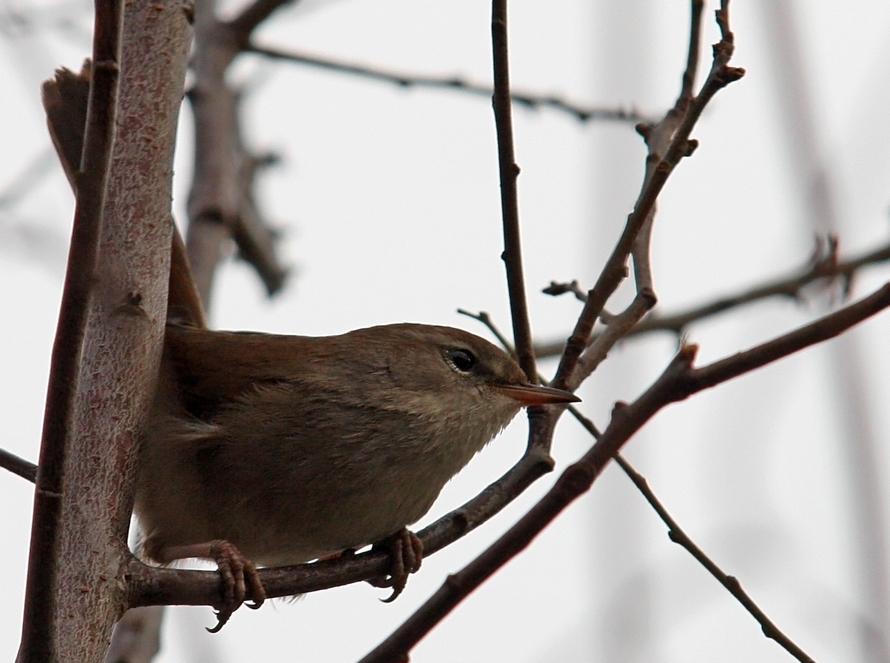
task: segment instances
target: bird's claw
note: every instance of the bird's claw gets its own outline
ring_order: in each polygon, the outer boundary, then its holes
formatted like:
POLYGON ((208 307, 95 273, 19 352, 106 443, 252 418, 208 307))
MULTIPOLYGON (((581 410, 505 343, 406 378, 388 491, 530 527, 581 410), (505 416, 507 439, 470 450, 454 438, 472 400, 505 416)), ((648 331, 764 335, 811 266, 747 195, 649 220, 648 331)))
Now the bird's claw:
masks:
POLYGON ((393 564, 388 575, 370 579, 366 582, 376 587, 392 588, 392 595, 380 601, 387 603, 394 601, 402 592, 406 586, 409 575, 420 569, 423 555, 423 544, 416 534, 406 529, 402 530, 380 543, 374 545, 375 549, 388 550, 393 564))
POLYGON ((246 559, 234 545, 225 540, 216 540, 211 543, 209 557, 214 560, 217 564, 222 583, 222 602, 216 613, 218 622, 215 627, 206 629, 211 633, 216 633, 220 631, 234 612, 244 603, 248 595, 248 587, 252 602, 245 604, 252 609, 258 609, 264 603, 266 596, 265 591, 259 578, 256 567, 250 560, 246 559))

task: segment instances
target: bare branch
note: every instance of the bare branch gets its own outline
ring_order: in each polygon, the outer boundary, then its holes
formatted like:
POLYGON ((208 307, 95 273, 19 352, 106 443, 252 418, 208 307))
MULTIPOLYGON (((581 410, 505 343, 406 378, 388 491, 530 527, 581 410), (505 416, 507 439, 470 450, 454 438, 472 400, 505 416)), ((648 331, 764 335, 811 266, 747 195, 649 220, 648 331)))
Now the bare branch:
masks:
POLYGON ((656 303, 655 293, 649 288, 644 288, 638 292, 626 310, 619 314, 608 318, 608 323, 605 330, 594 337, 592 342, 582 355, 572 381, 578 383, 591 374, 607 356, 612 347, 622 339, 627 336, 638 322, 656 303))
POLYGON ((668 528, 669 539, 687 550, 730 594, 736 598, 761 626, 765 636, 774 640, 801 663, 815 663, 813 659, 781 630, 775 624, 748 594, 742 587, 738 579, 725 573, 684 531, 657 498, 649 486, 647 480, 632 467, 620 454, 616 454, 614 460, 632 481, 668 528))
POLYGON ((890 304, 890 284, 887 284, 876 292, 854 304, 847 306, 795 331, 728 358, 694 370, 691 375, 693 391, 700 391, 761 367, 802 349, 835 337, 856 324, 882 310, 890 304))
POLYGON ((698 69, 698 65, 700 50, 702 17, 705 4, 704 0, 691 0, 690 36, 687 57, 687 65, 682 80, 680 95, 678 101, 692 98, 695 80, 698 69))
MULTIPOLYGON (((656 313, 642 319, 626 335, 634 336, 657 331, 669 331, 679 335, 692 323, 767 298, 784 297, 800 301, 804 288, 809 284, 823 280, 832 281, 840 278, 842 293, 846 295, 855 276, 862 268, 890 260, 890 243, 840 262, 831 250, 822 256, 817 252, 803 268, 789 275, 772 279, 737 293, 723 296, 712 301, 680 312, 660 315, 656 313)), ((543 292, 556 295, 571 291, 582 301, 586 301, 586 294, 581 291, 576 282, 570 284, 552 283, 543 292)), ((536 357, 559 356, 564 346, 564 341, 536 344, 536 357)), ((598 337, 594 333, 593 340, 598 337)))
POLYGON ((284 285, 289 270, 281 265, 276 253, 275 244, 278 236, 260 216, 254 193, 256 186, 256 176, 261 169, 277 162, 277 158, 268 155, 256 156, 245 153, 240 176, 243 200, 237 220, 233 230, 233 238, 239 249, 239 256, 253 266, 263 282, 269 296, 276 294, 284 285))
POLYGON ((463 309, 457 309, 458 313, 476 320, 480 322, 489 329, 501 345, 504 350, 513 357, 515 357, 515 349, 506 337, 494 323, 489 314, 483 310, 478 313, 473 313, 463 309))
POLYGON ((226 72, 257 24, 283 3, 277 0, 258 0, 230 23, 218 21, 214 0, 199 0, 196 5, 195 50, 193 60, 195 82, 189 96, 195 120, 195 155, 194 176, 188 204, 189 223, 186 246, 195 282, 205 306, 209 307, 211 287, 219 261, 225 253, 230 240, 234 239, 242 257, 255 267, 270 295, 276 293, 283 285, 287 270, 281 265, 275 250, 276 235, 262 217, 255 203, 254 189, 257 166, 267 163, 264 159, 250 154, 242 139, 239 117, 241 95, 226 81, 226 72))
MULTIPOLYGON (((40 469, 37 476, 20 661, 51 660, 58 648, 58 567, 57 560, 60 543, 63 483, 73 435, 77 387, 89 310, 88 301, 97 278, 97 261, 116 120, 123 9, 123 0, 97 0, 89 108, 80 171, 76 176, 76 204, 68 265, 57 331, 53 348, 40 458, 40 469)), ((45 105, 49 107, 59 100, 51 83, 44 86, 45 105)))
MULTIPOLYGON (((777 627, 765 613, 742 588, 738 579, 727 574, 688 536, 655 495, 644 476, 637 472, 627 460, 622 457, 620 453, 615 453, 614 460, 631 480, 657 514, 668 527, 670 539, 685 549, 742 604, 761 626, 763 632, 803 663, 814 663, 812 659, 795 643, 777 627)), ((591 420, 579 412, 576 407, 570 405, 569 410, 576 419, 596 440, 602 435, 591 420)))
MULTIPOLYGON (((651 238, 657 207, 653 201, 632 244, 631 255, 633 259, 636 294, 630 305, 619 314, 607 316, 600 312, 600 318, 608 327, 583 351, 570 381, 570 387, 575 388, 595 370, 615 344, 619 342, 657 303, 651 266, 650 252, 651 238)), ((681 90, 675 103, 660 122, 653 125, 638 125, 637 129, 644 139, 648 153, 645 176, 642 188, 643 193, 656 173, 663 155, 670 150, 672 140, 692 101, 692 86, 697 73, 703 4, 703 0, 692 0, 691 7, 690 34, 686 69, 683 76, 681 90)), ((687 156, 692 153, 695 143, 688 140, 687 156)))
POLYGON ((572 293, 578 301, 587 302, 587 292, 582 289, 576 279, 570 282, 561 282, 551 281, 550 285, 541 290, 543 293, 553 296, 557 296, 568 293, 572 293))
POLYGON ((890 243, 879 248, 842 262, 828 255, 823 259, 814 260, 796 274, 770 281, 733 295, 724 296, 706 304, 673 314, 651 316, 643 320, 631 331, 630 336, 655 331, 671 331, 679 335, 689 324, 743 305, 778 296, 799 300, 805 286, 816 281, 825 280, 831 281, 841 278, 843 292, 848 293, 850 283, 860 268, 890 260, 890 243))
POLYGON ((517 361, 531 381, 537 380, 537 372, 532 345, 523 271, 519 222, 517 183, 519 168, 515 161, 512 124, 512 106, 510 96, 506 0, 493 0, 491 25, 492 37, 494 80, 493 104, 497 137, 504 241, 505 247, 502 257, 505 262, 517 361))
MULTIPOLYGON (((114 622, 126 606, 118 577, 132 505, 136 445, 148 411, 161 350, 171 228, 169 224, 173 142, 183 87, 190 29, 182 4, 158 2, 147 5, 98 3, 96 39, 108 45, 94 50, 92 73, 85 79, 91 87, 82 157, 60 150, 76 188, 77 206, 69 269, 88 281, 76 306, 86 323, 75 344, 67 337, 65 303, 56 342, 35 502, 35 517, 20 662, 76 660, 92 663, 101 659, 114 622), (96 249, 82 252, 78 236, 81 210, 96 190, 105 190, 101 216, 93 220, 96 249), (58 390, 72 392, 68 412, 56 417, 53 413, 58 390), (75 371, 55 372, 57 352, 73 358, 75 371), (119 101, 108 91, 121 71, 119 101), (63 436, 66 448, 53 450, 52 439, 63 436), (43 502, 52 503, 50 518, 42 518, 43 502), (122 10, 127 12, 122 27, 126 38, 120 36, 122 10), (114 130, 113 159, 107 159, 114 130), (110 47, 123 44, 122 56, 110 47), (141 173, 134 187, 133 172, 141 173)), ((44 92, 51 122, 56 103, 65 108, 67 100, 58 86, 50 82, 44 92)))
MULTIPOLYGON (((310 55, 293 51, 250 44, 243 50, 271 58, 292 62, 394 84, 401 87, 423 87, 450 90, 491 98, 493 93, 492 86, 467 81, 457 76, 427 76, 393 71, 361 64, 310 55)), ((567 100, 559 96, 512 90, 509 95, 514 104, 521 105, 534 110, 547 108, 567 114, 582 123, 593 121, 609 121, 635 123, 653 121, 633 108, 610 108, 590 106, 567 100)))
MULTIPOLYGON (((661 190, 675 167, 682 158, 690 154, 696 144, 688 138, 691 132, 709 101, 720 89, 742 77, 745 70, 728 66, 734 48, 733 37, 728 24, 728 0, 724 1, 717 13, 717 19, 721 29, 722 39, 714 47, 714 55, 711 70, 698 95, 692 99, 683 113, 682 120, 672 136, 666 153, 655 166, 651 176, 646 182, 633 211, 628 217, 624 230, 593 288, 588 295, 588 300, 568 341, 553 383, 555 387, 565 389, 577 384, 572 375, 580 357, 586 346, 595 322, 602 312, 607 300, 626 276, 626 263, 640 230, 646 222, 661 190)), ((648 129, 641 126, 643 133, 648 129)))
POLYGON ((37 472, 38 466, 4 449, 0 449, 0 467, 9 471, 23 478, 32 483, 36 483, 37 472))

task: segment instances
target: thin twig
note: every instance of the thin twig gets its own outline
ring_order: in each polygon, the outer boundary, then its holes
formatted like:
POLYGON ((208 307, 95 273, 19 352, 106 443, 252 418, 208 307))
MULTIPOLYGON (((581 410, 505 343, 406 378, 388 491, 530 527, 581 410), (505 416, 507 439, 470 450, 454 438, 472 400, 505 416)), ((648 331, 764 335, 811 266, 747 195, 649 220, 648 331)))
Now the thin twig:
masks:
POLYGON ((505 247, 502 257, 505 263, 516 352, 518 362, 530 380, 536 380, 537 372, 532 343, 523 272, 518 205, 517 181, 519 168, 515 160, 512 124, 512 107, 510 95, 507 22, 507 0, 493 0, 491 25, 493 57, 494 89, 492 100, 496 126, 504 241, 505 247))
POLYGON ((765 636, 774 640, 801 663, 815 663, 813 659, 781 630, 775 624, 748 594, 742 587, 738 579, 725 573, 684 531, 656 497, 645 477, 636 471, 620 454, 616 454, 614 460, 631 480, 668 528, 669 539, 684 548, 749 612, 760 625, 765 636))
MULTIPOLYGON (((842 292, 847 294, 854 277, 862 267, 890 261, 890 242, 882 246, 841 262, 830 252, 823 256, 816 255, 804 268, 787 276, 775 278, 737 293, 719 297, 712 301, 680 312, 661 315, 654 314, 644 318, 628 332, 627 337, 658 331, 668 331, 679 335, 691 324, 734 308, 774 297, 784 297, 800 301, 803 288, 815 281, 840 279, 842 292)), ((553 283, 545 289, 545 293, 554 295, 571 292, 584 301, 586 296, 574 280, 571 284, 553 283)), ((564 346, 564 341, 536 344, 536 354, 538 358, 560 355, 564 346)))
MULTIPOLYGON (((761 626, 764 634, 776 642, 803 663, 814 663, 812 659, 777 626, 743 589, 738 579, 727 574, 689 537, 654 494, 645 477, 635 470, 632 466, 620 453, 616 453, 613 459, 631 480, 668 528, 669 539, 685 549, 716 579, 736 598, 761 626)), ((575 418, 596 440, 602 435, 591 420, 582 414, 573 405, 569 409, 575 418)))
POLYGON ((654 331, 671 331, 679 335, 691 323, 737 307, 764 299, 779 296, 797 300, 801 299, 801 292, 806 285, 822 279, 832 280, 840 278, 842 282, 842 289, 846 292, 855 274, 861 267, 890 260, 890 243, 884 246, 843 262, 824 260, 812 262, 810 267, 787 277, 771 281, 736 294, 719 298, 706 304, 673 314, 654 315, 641 321, 632 331, 631 336, 654 331))
MULTIPOLYGON (((402 87, 424 87, 449 90, 491 98, 494 89, 489 85, 471 82, 457 76, 432 76, 407 73, 329 58, 316 56, 278 48, 261 46, 251 43, 243 50, 272 58, 386 82, 402 87)), ((547 108, 567 114, 583 124, 592 121, 610 121, 631 123, 650 122, 650 118, 633 108, 610 108, 585 105, 567 100, 559 96, 512 90, 509 96, 514 103, 534 110, 547 108)))
POLYGON ((573 381, 579 383, 588 377, 606 358, 612 347, 628 335, 634 327, 656 303, 655 293, 649 288, 645 288, 637 293, 629 306, 622 312, 614 316, 610 316, 606 328, 595 336, 592 341, 579 360, 573 381))
POLYGON ((582 289, 577 280, 573 280, 570 282, 563 282, 551 281, 550 285, 542 289, 543 293, 553 296, 557 296, 568 293, 572 293, 578 301, 583 303, 587 301, 587 292, 582 289))
POLYGON ((890 283, 872 295, 788 334, 750 350, 699 369, 693 368, 697 346, 684 346, 658 379, 632 404, 616 404, 609 424, 592 448, 577 462, 567 467, 550 491, 498 540, 458 573, 449 576, 441 588, 382 643, 364 658, 360 663, 375 663, 404 660, 411 648, 475 589, 521 551, 569 505, 589 489, 605 467, 631 436, 662 408, 718 383, 754 370, 768 361, 774 361, 832 337, 890 306, 890 283))
POLYGON ((702 16, 705 5, 704 0, 691 0, 691 25, 689 47, 687 53, 687 64, 682 79, 680 99, 691 99, 693 95, 694 84, 697 73, 700 54, 702 16))
POLYGON ((515 357, 515 349, 506 337, 494 323, 489 313, 482 311, 478 313, 473 313, 464 309, 457 309, 458 313, 474 319, 480 322, 488 328, 508 354, 515 357))
POLYGON ((0 467, 9 471, 27 480, 32 483, 36 483, 37 472, 38 466, 4 449, 0 449, 0 467))

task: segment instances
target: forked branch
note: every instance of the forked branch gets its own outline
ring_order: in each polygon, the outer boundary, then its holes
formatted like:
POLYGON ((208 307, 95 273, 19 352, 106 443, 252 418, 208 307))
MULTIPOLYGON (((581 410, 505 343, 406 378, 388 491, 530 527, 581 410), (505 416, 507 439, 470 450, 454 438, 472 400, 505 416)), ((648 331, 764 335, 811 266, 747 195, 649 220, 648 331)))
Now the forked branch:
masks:
POLYGON ((625 278, 627 261, 638 235, 646 222, 659 195, 673 170, 683 157, 690 155, 696 144, 690 140, 690 134, 708 103, 718 91, 744 75, 744 69, 728 66, 734 49, 734 37, 729 27, 728 0, 724 0, 716 14, 722 38, 713 48, 713 58, 710 72, 698 95, 691 99, 678 127, 672 136, 666 152, 654 168, 652 175, 648 179, 614 249, 594 286, 588 294, 588 300, 566 345, 552 386, 563 389, 577 387, 579 380, 573 376, 582 353, 586 347, 594 324, 601 314, 608 299, 625 278))

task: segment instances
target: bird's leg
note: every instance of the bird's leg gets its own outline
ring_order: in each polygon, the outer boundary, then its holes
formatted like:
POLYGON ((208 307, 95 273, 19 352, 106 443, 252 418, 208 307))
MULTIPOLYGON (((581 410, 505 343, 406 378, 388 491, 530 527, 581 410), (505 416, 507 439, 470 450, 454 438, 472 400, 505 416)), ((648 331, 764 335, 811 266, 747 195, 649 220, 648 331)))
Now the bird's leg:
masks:
POLYGON ((214 634, 224 626, 231 616, 245 601, 248 596, 253 600, 246 605, 252 609, 258 609, 264 603, 266 595, 254 564, 243 556, 234 544, 224 540, 220 540, 188 545, 164 547, 158 550, 151 550, 150 539, 146 547, 148 556, 165 565, 178 559, 195 558, 208 559, 216 562, 222 585, 222 601, 216 614, 218 622, 214 628, 206 630, 214 634))
POLYGON ((394 601, 404 589, 409 575, 419 570, 422 561, 423 551, 423 545, 418 536, 404 527, 401 531, 373 545, 373 550, 388 550, 393 564, 388 575, 370 579, 367 582, 376 587, 392 587, 392 594, 382 601, 388 603, 394 601))

